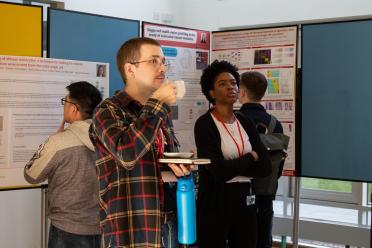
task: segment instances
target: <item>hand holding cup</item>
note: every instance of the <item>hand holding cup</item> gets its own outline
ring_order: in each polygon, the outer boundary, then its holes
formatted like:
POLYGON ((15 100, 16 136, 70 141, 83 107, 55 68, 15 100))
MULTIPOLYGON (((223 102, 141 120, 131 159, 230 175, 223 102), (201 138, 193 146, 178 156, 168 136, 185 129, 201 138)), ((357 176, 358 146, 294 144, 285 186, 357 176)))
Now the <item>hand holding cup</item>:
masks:
POLYGON ((178 81, 174 81, 174 83, 176 86, 176 98, 179 100, 183 98, 185 96, 186 90, 184 81, 180 80, 176 80, 178 81))

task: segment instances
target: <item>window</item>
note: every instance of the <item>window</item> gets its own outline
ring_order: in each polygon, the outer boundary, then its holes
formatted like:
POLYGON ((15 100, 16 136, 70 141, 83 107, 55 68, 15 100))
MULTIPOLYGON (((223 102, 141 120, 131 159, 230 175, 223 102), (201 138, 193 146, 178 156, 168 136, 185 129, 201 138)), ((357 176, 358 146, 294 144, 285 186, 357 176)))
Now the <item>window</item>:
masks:
POLYGON ((332 180, 328 179, 308 178, 301 178, 301 198, 319 200, 340 202, 347 203, 357 203, 361 195, 362 189, 362 184, 348 181, 332 180))
POLYGON ((341 181, 337 180, 320 179, 308 178, 303 178, 302 181, 302 189, 319 190, 324 190, 338 192, 348 193, 352 193, 352 182, 341 181))
POLYGON ((367 200, 368 198, 368 203, 371 204, 371 199, 372 201, 371 197, 372 191, 372 184, 368 184, 367 191, 368 196, 367 200))

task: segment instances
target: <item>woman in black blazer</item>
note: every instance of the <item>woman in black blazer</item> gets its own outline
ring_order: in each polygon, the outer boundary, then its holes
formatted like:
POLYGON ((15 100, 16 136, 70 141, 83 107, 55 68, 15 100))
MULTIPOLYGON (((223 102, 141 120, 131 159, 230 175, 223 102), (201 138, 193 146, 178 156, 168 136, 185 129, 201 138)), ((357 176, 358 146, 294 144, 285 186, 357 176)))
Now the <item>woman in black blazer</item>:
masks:
POLYGON ((199 185, 197 205, 197 216, 198 242, 200 248, 225 248, 228 242, 229 248, 245 248, 250 247, 255 248, 257 240, 257 224, 256 209, 251 188, 250 178, 266 176, 270 173, 270 161, 267 153, 252 122, 232 110, 238 98, 240 77, 236 67, 228 62, 216 60, 204 70, 201 79, 202 92, 213 106, 210 110, 199 118, 196 122, 194 131, 198 157, 203 158, 211 158, 212 164, 199 167, 199 185))

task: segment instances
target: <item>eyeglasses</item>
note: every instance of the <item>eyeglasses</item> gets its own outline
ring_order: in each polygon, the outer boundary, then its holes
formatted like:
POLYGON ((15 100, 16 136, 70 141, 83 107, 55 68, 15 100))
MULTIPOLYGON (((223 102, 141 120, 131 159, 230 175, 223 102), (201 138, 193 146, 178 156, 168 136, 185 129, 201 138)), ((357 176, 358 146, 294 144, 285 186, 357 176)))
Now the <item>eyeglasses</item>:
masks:
POLYGON ((147 62, 149 63, 156 68, 158 68, 163 65, 166 69, 168 69, 170 65, 169 61, 165 59, 166 58, 161 59, 158 57, 154 57, 154 58, 146 60, 140 61, 128 62, 131 64, 137 64, 147 62))
POLYGON ((61 105, 63 105, 64 106, 66 102, 69 103, 70 103, 76 106, 77 108, 78 111, 79 109, 79 108, 77 104, 78 103, 70 102, 72 101, 67 101, 66 98, 61 98, 61 105))

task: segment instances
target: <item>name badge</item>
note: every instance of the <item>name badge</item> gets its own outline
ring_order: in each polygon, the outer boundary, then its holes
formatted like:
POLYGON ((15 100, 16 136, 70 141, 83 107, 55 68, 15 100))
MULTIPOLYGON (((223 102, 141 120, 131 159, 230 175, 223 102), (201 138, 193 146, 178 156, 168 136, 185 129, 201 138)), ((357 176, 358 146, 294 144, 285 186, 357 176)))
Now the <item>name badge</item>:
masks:
POLYGON ((255 203, 255 195, 247 195, 246 200, 246 205, 249 206, 256 204, 255 203))

